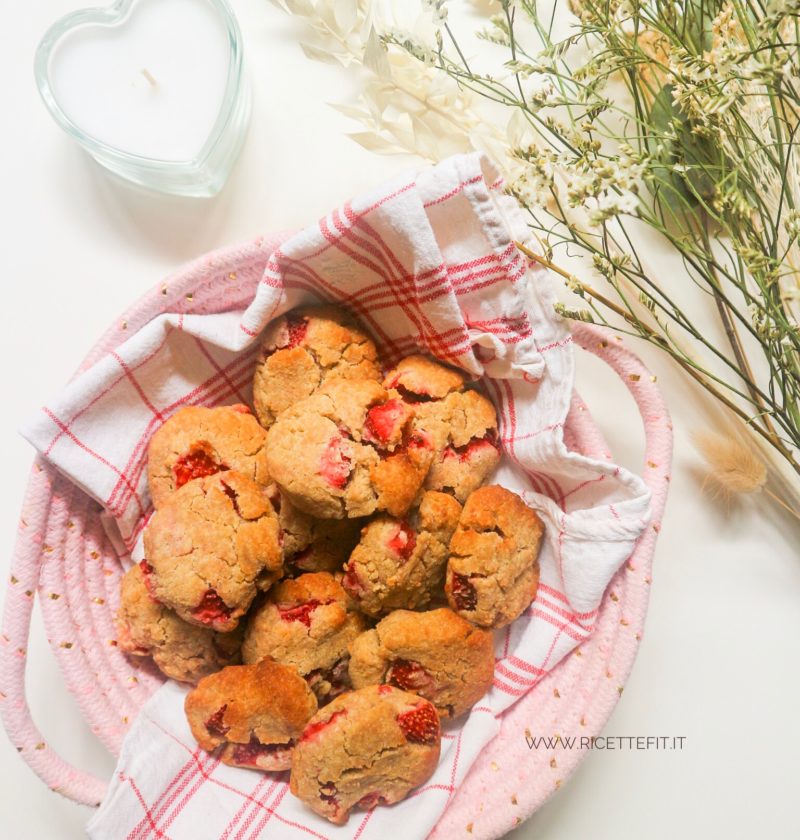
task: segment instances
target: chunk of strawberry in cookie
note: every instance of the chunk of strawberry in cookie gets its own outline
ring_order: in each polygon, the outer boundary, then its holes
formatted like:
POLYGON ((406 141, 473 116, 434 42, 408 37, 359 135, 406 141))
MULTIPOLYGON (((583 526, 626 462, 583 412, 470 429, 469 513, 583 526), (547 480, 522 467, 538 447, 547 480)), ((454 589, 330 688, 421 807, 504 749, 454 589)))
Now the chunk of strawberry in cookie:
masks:
POLYGON ((403 521, 398 525, 397 530, 388 542, 389 549, 402 558, 406 560, 410 557, 413 552, 416 545, 416 535, 414 531, 406 521, 403 521))
POLYGON ((308 329, 308 319, 304 317, 291 316, 287 321, 288 340, 287 347, 292 348, 299 346, 306 336, 308 329))
POLYGON ((400 399, 392 399, 374 406, 368 410, 365 422, 364 439, 382 448, 389 448, 397 446, 402 442, 404 429, 410 417, 410 412, 400 399))
POLYGON ((270 769, 270 765, 278 759, 284 759, 295 743, 291 740, 284 743, 262 743, 252 732, 249 742, 245 744, 239 743, 232 744, 231 758, 233 763, 238 766, 251 767, 260 767, 264 769, 270 769))
POLYGON ((179 488, 191 480, 215 474, 228 469, 225 465, 215 458, 208 450, 207 445, 197 444, 185 454, 179 458, 173 467, 173 472, 175 479, 175 488, 179 488))
POLYGON ((292 349, 299 346, 303 343, 308 331, 308 318, 292 314, 286 319, 284 329, 280 331, 274 346, 266 346, 262 348, 262 359, 267 359, 279 350, 292 349))
POLYGON ((415 430, 410 436, 407 445, 407 449, 412 450, 433 450, 433 442, 431 437, 428 433, 421 430, 415 430))
POLYGON ((427 745, 435 744, 439 738, 440 730, 439 716, 434 706, 428 702, 424 702, 412 709, 397 716, 397 722, 409 742, 427 745))
POLYGON ((334 602, 331 599, 323 601, 317 600, 312 600, 296 605, 284 605, 278 604, 277 608, 281 619, 285 621, 298 621, 302 623, 307 627, 311 626, 312 613, 320 606, 334 602))
POLYGON ((233 610, 228 607, 216 591, 212 588, 205 592, 200 602, 192 611, 192 616, 204 624, 212 625, 217 624, 224 624, 229 620, 233 610))
POLYGON ((324 720, 313 721, 306 726, 303 731, 300 740, 303 742, 307 742, 316 738, 325 730, 341 718, 345 717, 347 713, 346 709, 340 709, 324 720))
POLYGON ((499 451, 499 446, 497 441, 497 437, 494 431, 490 430, 485 436, 472 438, 468 443, 460 447, 448 446, 443 453, 443 458, 457 458, 462 462, 468 462, 482 453, 490 453, 493 455, 499 451))
POLYGON ((328 443, 320 459, 319 472, 330 485, 337 489, 342 489, 347 485, 352 468, 352 460, 346 449, 346 439, 341 435, 335 435, 328 443))
POLYGON ((433 685, 432 677, 420 663, 400 658, 393 662, 386 674, 386 682, 401 689, 411 691, 422 691, 426 689, 430 689, 433 685))
POLYGON ((365 587, 356 570, 354 564, 350 563, 345 567, 345 571, 341 581, 342 587, 352 596, 356 598, 365 591, 365 587))
POLYGON ((224 716, 228 704, 224 704, 212 715, 205 721, 205 728, 212 737, 219 738, 223 738, 231 728, 226 726, 223 721, 224 716))
POLYGON ((451 594, 458 610, 471 611, 475 609, 477 604, 477 592, 474 586, 470 581, 468 576, 457 573, 453 573, 451 583, 451 594))

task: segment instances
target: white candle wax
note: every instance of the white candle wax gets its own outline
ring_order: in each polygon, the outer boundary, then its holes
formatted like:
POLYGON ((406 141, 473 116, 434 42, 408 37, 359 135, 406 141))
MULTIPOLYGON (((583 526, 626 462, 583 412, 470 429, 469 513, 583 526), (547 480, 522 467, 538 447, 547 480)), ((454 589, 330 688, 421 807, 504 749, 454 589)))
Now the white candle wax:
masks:
POLYGON ((69 32, 57 45, 49 63, 54 97, 68 117, 84 132, 122 151, 148 158, 167 161, 187 161, 195 157, 211 133, 224 98, 231 51, 223 22, 214 8, 204 0, 141 0, 134 4, 127 19, 111 26, 88 24, 69 32))

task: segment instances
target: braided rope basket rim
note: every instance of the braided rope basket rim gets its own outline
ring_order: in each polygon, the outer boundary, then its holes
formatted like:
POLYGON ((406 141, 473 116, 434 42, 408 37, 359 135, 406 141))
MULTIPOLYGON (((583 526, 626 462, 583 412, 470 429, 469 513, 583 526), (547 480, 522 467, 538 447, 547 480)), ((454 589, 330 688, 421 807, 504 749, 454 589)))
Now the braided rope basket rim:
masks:
MULTIPOLYGON (((132 662, 117 648, 112 618, 118 604, 122 566, 102 524, 100 505, 38 457, 33 465, 23 507, 7 591, 0 648, 0 711, 10 738, 23 758, 50 788, 78 802, 97 806, 107 790, 107 782, 76 768, 50 748, 32 720, 25 695, 25 662, 34 593, 38 591, 44 627, 67 686, 93 732, 112 754, 118 755, 123 738, 144 703, 164 680, 152 665, 132 662)), ((600 733, 619 698, 639 647, 648 601, 652 558, 667 494, 673 439, 667 408, 647 369, 617 338, 595 327, 580 323, 572 330, 576 343, 608 363, 630 390, 644 422, 646 445, 644 478, 653 495, 653 519, 625 566, 614 577, 601 604, 594 634, 502 715, 501 732, 481 753, 430 836, 446 839, 469 828, 474 838, 500 837, 538 809, 578 766, 588 750, 529 749, 524 733, 576 733, 590 737, 600 733)), ((285 237, 284 233, 213 253, 191 262, 133 304, 93 347, 77 372, 83 371, 161 312, 204 313, 242 308, 248 302, 269 255, 285 237)), ((606 443, 583 402, 575 393, 564 432, 568 447, 599 458, 608 457, 606 443)))

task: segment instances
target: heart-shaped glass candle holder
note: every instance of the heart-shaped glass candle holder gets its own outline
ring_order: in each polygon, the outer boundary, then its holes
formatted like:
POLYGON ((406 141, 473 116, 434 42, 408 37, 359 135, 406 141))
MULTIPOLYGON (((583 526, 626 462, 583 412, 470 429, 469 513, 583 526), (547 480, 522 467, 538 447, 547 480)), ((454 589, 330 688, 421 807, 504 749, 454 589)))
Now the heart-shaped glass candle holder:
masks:
POLYGON ((86 8, 63 17, 48 30, 36 50, 35 78, 44 102, 58 124, 107 169, 128 180, 157 191, 188 196, 213 196, 222 188, 242 146, 249 119, 250 95, 244 69, 240 29, 226 0, 120 0, 105 8, 86 8))

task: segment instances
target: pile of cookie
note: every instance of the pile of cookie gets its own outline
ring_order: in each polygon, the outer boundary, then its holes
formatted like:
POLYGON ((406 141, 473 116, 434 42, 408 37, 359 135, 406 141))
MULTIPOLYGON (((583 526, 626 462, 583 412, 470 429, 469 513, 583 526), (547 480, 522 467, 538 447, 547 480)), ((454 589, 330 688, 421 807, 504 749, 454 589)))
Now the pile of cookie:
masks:
POLYGON ((457 371, 424 356, 411 355, 383 373, 373 341, 345 312, 328 307, 295 310, 269 325, 255 372, 253 394, 255 416, 246 405, 179 409, 155 434, 149 447, 148 473, 154 511, 144 533, 144 560, 124 575, 117 621, 120 648, 135 656, 150 656, 166 676, 196 685, 186 697, 186 718, 199 745, 230 765, 270 771, 291 770, 290 789, 314 811, 337 824, 345 822, 351 809, 395 803, 431 776, 438 762, 442 721, 465 714, 492 685, 494 666, 492 629, 509 624, 527 608, 536 594, 542 521, 518 496, 499 486, 483 486, 501 458, 494 406, 457 371))

